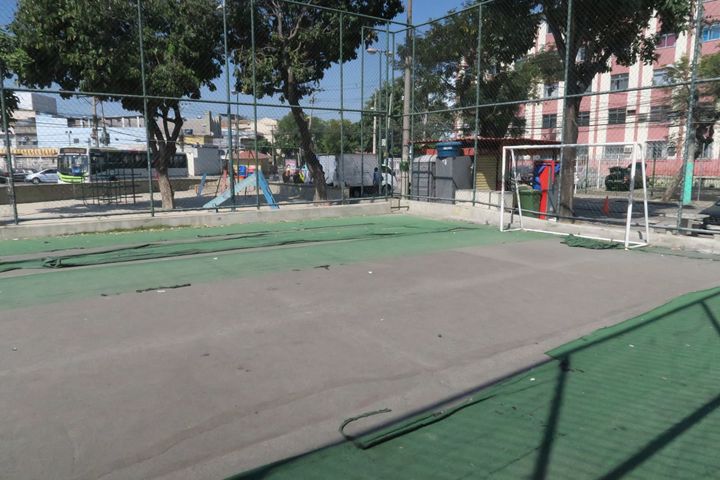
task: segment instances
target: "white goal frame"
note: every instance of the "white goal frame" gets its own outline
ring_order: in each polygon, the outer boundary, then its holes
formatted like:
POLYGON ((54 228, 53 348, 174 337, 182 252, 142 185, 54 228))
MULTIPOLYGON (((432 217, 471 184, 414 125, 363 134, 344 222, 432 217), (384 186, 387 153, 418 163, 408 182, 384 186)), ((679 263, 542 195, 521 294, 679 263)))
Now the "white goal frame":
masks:
MULTIPOLYGON (((572 234, 537 228, 528 228, 524 225, 518 185, 520 180, 517 171, 516 152, 532 150, 557 150, 562 163, 563 148, 574 147, 632 146, 630 181, 628 196, 628 204, 625 224, 624 243, 625 250, 649 245, 650 239, 646 167, 642 144, 638 142, 607 142, 605 143, 546 144, 530 145, 504 146, 502 152, 502 168, 500 206, 500 232, 515 231, 528 231, 567 236, 572 234), (642 187, 642 199, 644 211, 644 230, 645 236, 644 241, 631 241, 630 236, 634 201, 636 170, 638 161, 641 165, 642 187), (512 184, 515 185, 514 191, 519 217, 519 228, 505 228, 505 212, 506 208, 505 201, 508 155, 511 161, 511 168, 513 173, 512 184)), ((612 238, 573 234, 578 237, 612 242, 612 238)))

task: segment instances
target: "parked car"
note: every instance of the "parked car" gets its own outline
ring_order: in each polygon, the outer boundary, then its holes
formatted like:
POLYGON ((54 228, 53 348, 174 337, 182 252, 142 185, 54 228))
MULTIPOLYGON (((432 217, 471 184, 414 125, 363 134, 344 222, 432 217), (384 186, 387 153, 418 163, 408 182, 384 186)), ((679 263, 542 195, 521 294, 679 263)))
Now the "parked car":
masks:
POLYGON ((703 228, 708 229, 714 227, 720 227, 720 199, 718 199, 713 205, 699 212, 702 215, 707 215, 703 220, 703 228))
POLYGON ((27 182, 31 182, 35 184, 44 183, 58 183, 59 179, 55 168, 48 169, 42 170, 41 171, 27 175, 24 180, 27 182))
MULTIPOLYGON (((631 169, 631 164, 626 167, 610 167, 609 174, 605 179, 605 186, 607 191, 628 191, 630 187, 631 169)), ((642 188, 642 176, 641 163, 636 163, 636 172, 634 189, 642 188)))
MULTIPOLYGON (((13 169, 13 178, 14 182, 23 182, 26 176, 37 171, 33 169, 25 169, 19 168, 17 169, 13 169)), ((6 184, 9 177, 6 171, 0 171, 0 183, 6 184)))

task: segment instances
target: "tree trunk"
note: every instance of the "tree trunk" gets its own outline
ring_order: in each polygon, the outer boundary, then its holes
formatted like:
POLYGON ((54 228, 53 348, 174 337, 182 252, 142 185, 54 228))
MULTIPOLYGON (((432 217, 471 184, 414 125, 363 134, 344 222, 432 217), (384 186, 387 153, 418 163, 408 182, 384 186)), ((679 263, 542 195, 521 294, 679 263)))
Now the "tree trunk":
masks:
POLYGON ((161 196, 162 204, 162 208, 165 210, 171 210, 175 208, 174 199, 174 192, 169 177, 167 170, 162 172, 157 170, 158 179, 158 183, 161 196))
POLYGON ((158 124, 157 119, 153 118, 149 123, 153 138, 151 142, 151 148, 154 159, 154 166, 157 173, 159 190, 161 195, 162 205, 162 209, 167 210, 171 210, 175 208, 174 197, 174 192, 169 177, 168 169, 176 152, 176 144, 182 125, 182 119, 180 115, 179 106, 175 105, 161 105, 158 107, 162 121, 162 131, 158 124), (174 118, 170 118, 168 114, 171 109, 174 114, 174 118), (172 131, 170 131, 169 124, 174 124, 172 131))
MULTIPOLYGON (((573 202, 574 197, 576 159, 576 148, 565 148, 563 152, 560 176, 560 201, 558 212, 561 217, 560 221, 570 221, 574 214, 573 202)), ((563 143, 568 144, 577 144, 578 136, 577 116, 579 111, 580 97, 574 97, 567 99, 564 111, 564 126, 563 143)))
POLYGON ((290 100, 292 114, 299 130, 302 149, 310 171, 315 191, 314 200, 319 201, 327 199, 326 182, 322 167, 314 151, 311 133, 304 113, 297 101, 290 100))

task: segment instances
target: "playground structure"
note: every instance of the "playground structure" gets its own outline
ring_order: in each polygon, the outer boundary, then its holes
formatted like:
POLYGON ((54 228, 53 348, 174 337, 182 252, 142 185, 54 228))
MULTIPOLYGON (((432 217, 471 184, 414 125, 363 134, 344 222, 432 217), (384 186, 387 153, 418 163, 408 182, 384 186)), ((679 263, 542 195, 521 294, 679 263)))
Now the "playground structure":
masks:
POLYGON ((202 208, 219 208, 226 202, 235 196, 243 194, 247 194, 248 189, 253 188, 261 190, 268 205, 273 209, 279 209, 277 202, 273 196, 267 181, 261 170, 259 168, 256 172, 251 174, 240 181, 234 184, 233 188, 227 188, 214 198, 205 204, 202 208))

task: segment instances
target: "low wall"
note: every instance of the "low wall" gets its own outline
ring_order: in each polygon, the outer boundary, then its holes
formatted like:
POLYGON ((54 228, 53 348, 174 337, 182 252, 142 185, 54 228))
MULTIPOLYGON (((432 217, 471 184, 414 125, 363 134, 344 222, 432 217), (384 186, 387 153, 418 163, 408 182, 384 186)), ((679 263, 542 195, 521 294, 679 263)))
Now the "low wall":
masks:
POLYGON ((322 218, 340 218, 358 216, 383 215, 391 213, 391 202, 378 202, 349 205, 327 206, 285 206, 277 210, 266 208, 259 209, 251 208, 234 212, 162 212, 153 217, 148 214, 143 215, 113 216, 45 221, 31 221, 0 227, 0 240, 13 239, 66 235, 82 233, 93 233, 117 230, 166 227, 216 226, 251 223, 267 223, 289 221, 297 221, 322 218))
MULTIPOLYGON (((481 191, 479 190, 475 192, 475 200, 480 206, 484 206, 487 208, 496 208, 500 203, 502 194, 498 191, 481 191)), ((473 201, 473 190, 457 190, 455 196, 455 200, 466 201, 473 201)), ((506 206, 512 205, 513 200, 513 196, 512 192, 504 192, 506 206)))
MULTIPOLYGON (((458 204, 454 205, 419 201, 402 201, 403 205, 407 214, 431 218, 459 220, 479 224, 489 225, 499 228, 499 209, 484 207, 479 205, 474 207, 470 204, 458 204)), ((583 223, 564 223, 550 222, 532 218, 524 218, 525 228, 540 229, 560 235, 566 235, 570 234, 592 236, 611 239, 618 242, 624 242, 625 228, 583 223)), ((661 233, 651 230, 649 245, 683 251, 689 251, 720 255, 720 234, 711 238, 707 238, 673 234, 669 232, 661 233)), ((631 232, 631 241, 645 241, 642 229, 634 228, 631 232)), ((506 215, 505 222, 509 222, 509 215, 506 215)))
MULTIPOLYGON (((41 184, 37 185, 24 183, 19 183, 15 185, 15 194, 17 203, 32 203, 78 199, 81 199, 88 195, 87 189, 87 185, 75 184, 41 184)), ((180 179, 171 179, 174 191, 181 191, 193 189, 200 183, 200 179, 193 179, 184 178, 180 179)), ((149 193, 148 181, 135 181, 135 194, 149 193)), ((5 185, 4 188, 0 188, 0 204, 9 204, 8 189, 5 185)), ((124 183, 125 187, 128 193, 132 193, 132 184, 124 183)), ((159 189, 157 181, 153 181, 153 188, 156 193, 159 189)))

